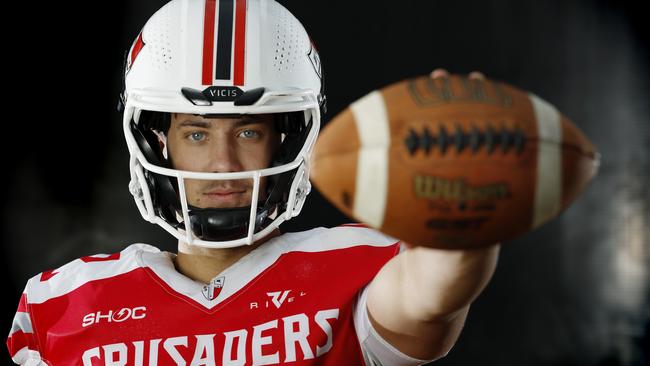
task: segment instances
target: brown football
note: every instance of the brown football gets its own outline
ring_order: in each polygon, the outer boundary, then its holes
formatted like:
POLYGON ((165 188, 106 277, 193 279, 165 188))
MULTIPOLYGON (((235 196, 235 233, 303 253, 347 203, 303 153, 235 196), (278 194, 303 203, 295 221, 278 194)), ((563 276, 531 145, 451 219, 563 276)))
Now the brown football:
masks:
POLYGON ((578 196, 597 172, 600 157, 594 146, 574 124, 551 105, 533 94, 498 81, 473 79, 458 75, 434 79, 427 75, 398 82, 364 96, 337 115, 322 131, 315 147, 311 163, 311 179, 320 192, 345 214, 410 244, 447 249, 480 247, 508 240, 537 227, 556 216, 578 196))

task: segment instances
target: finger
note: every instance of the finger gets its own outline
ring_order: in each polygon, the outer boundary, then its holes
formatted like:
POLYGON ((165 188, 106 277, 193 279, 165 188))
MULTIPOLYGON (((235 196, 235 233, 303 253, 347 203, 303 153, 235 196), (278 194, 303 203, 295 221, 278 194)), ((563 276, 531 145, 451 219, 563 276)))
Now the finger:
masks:
POLYGON ((486 78, 484 74, 478 71, 474 71, 469 74, 469 79, 478 80, 485 80, 486 78))
POLYGON ((442 68, 438 68, 433 71, 430 73, 431 78, 436 78, 449 77, 449 74, 447 70, 442 68))

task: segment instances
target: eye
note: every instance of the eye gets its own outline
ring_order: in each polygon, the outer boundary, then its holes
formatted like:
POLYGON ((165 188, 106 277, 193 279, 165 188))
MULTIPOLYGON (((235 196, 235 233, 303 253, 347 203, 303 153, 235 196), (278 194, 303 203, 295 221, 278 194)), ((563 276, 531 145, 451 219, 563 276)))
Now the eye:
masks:
POLYGON ((192 133, 188 135, 188 137, 191 141, 198 142, 199 142, 205 139, 205 134, 201 132, 192 132, 192 133))
POLYGON ((259 137, 260 134, 257 131, 248 129, 243 131, 238 135, 240 136, 247 139, 259 137))

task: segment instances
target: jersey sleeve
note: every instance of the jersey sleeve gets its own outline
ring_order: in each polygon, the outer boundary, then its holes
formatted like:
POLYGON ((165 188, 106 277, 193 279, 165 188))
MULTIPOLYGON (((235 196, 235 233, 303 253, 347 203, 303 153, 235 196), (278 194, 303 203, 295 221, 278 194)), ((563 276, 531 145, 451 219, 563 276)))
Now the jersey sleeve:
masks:
POLYGON ((6 342, 8 350, 13 362, 18 365, 35 366, 42 366, 47 365, 42 359, 40 355, 37 339, 32 322, 28 300, 28 295, 29 282, 20 298, 17 310, 13 320, 11 328, 6 342))
POLYGON ((426 364, 437 359, 425 360, 417 359, 409 356, 400 351, 385 340, 378 334, 370 322, 367 310, 367 298, 369 285, 366 285, 359 293, 354 310, 354 324, 357 335, 362 351, 366 366, 374 366, 378 365, 389 366, 409 366, 426 364))

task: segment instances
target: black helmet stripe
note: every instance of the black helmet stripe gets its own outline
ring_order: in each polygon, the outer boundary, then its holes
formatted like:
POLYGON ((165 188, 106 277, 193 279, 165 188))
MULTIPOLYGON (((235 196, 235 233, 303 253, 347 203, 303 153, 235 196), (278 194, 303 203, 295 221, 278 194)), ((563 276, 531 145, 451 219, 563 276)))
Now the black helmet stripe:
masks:
POLYGON ((232 80, 234 85, 244 85, 246 22, 246 0, 205 0, 203 52, 202 85, 213 85, 215 80, 232 80), (217 33, 215 38, 215 18, 218 14, 216 29, 217 33), (234 44, 234 58, 233 55, 233 42, 234 44), (216 57, 214 55, 216 46, 216 57))
POLYGON ((219 0, 219 6, 217 41, 217 49, 215 71, 215 79, 220 80, 231 80, 231 75, 232 40, 233 36, 233 13, 234 7, 233 0, 219 0))

